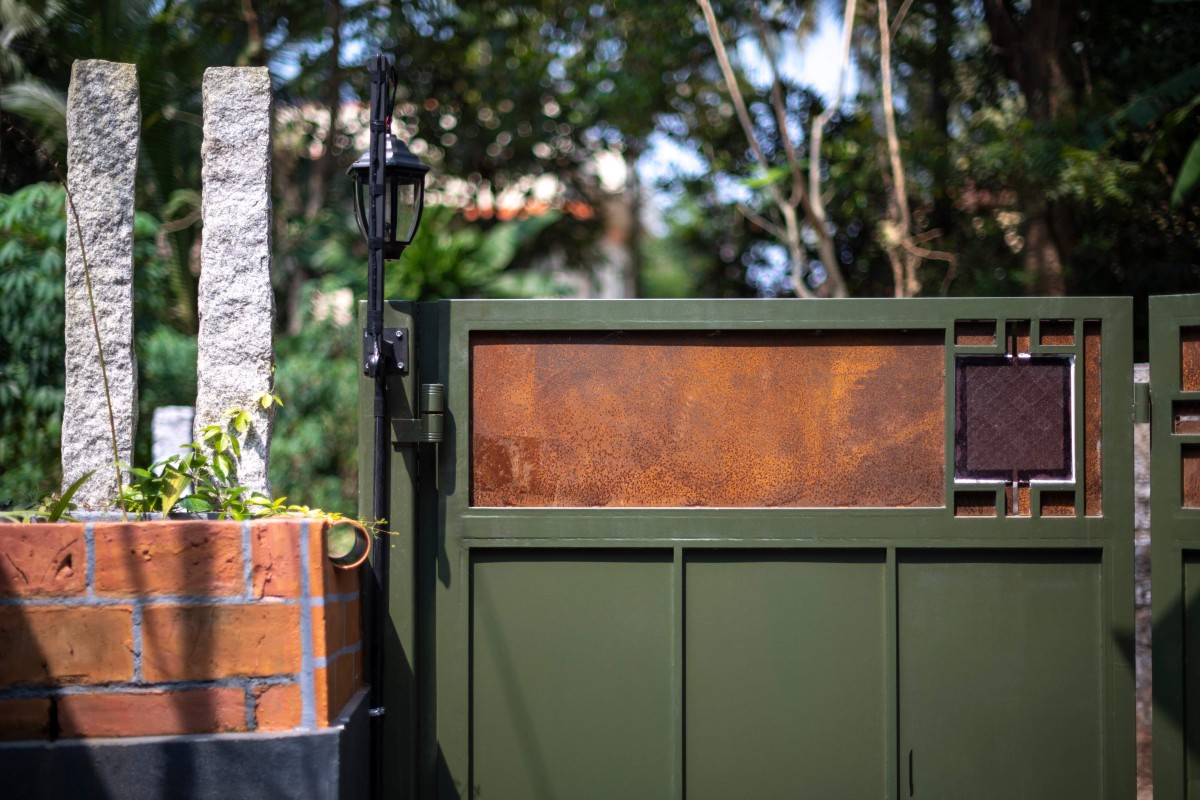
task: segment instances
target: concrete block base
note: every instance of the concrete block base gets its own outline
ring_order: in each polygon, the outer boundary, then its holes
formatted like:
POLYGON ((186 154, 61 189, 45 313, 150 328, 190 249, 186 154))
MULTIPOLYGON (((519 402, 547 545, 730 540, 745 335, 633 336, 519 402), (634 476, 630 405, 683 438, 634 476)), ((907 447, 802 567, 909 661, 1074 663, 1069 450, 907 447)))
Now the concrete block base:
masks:
POLYGON ((366 689, 359 691, 332 727, 302 731, 189 735, 0 744, 0 774, 3 778, 2 796, 35 800, 226 800, 233 798, 255 798, 259 800, 362 800, 367 797, 369 778, 369 746, 366 689))

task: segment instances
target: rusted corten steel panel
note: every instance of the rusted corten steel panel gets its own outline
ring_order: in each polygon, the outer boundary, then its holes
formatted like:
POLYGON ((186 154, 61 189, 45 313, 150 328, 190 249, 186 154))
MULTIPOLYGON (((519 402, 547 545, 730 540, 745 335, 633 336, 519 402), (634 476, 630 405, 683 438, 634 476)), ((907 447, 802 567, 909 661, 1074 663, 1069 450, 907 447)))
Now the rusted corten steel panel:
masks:
POLYGON ((955 491, 954 496, 954 508, 956 517, 971 517, 975 516, 996 517, 996 498, 994 492, 986 491, 955 491))
POLYGON ((991 346, 995 345, 996 329, 996 320, 958 320, 955 325, 955 344, 961 346, 991 346))
POLYGON ((1041 320, 1040 325, 1040 337, 1042 346, 1074 346, 1074 320, 1041 320))
POLYGON ((1022 320, 1009 323, 1009 352, 1021 355, 1029 355, 1031 351, 1030 324, 1029 320, 1022 320))
POLYGON ((1042 493, 1040 513, 1046 517, 1075 517, 1075 495, 1073 491, 1048 491, 1042 493))
POLYGON ((1184 392, 1200 391, 1200 327, 1184 327, 1180 329, 1181 349, 1181 387, 1184 392))
POLYGON ((472 504, 478 506, 573 507, 939 507, 944 505, 945 367, 944 330, 906 331, 831 331, 534 333, 474 332, 471 339, 472 397, 472 504))
POLYGON ((1187 508, 1200 508, 1200 445, 1186 444, 1181 446, 1182 456, 1182 507, 1187 508))
POLYGON ((1102 512, 1102 393, 1101 326, 1099 321, 1090 320, 1084 322, 1084 453, 1083 460, 1084 494, 1084 512, 1086 516, 1100 516, 1102 512))

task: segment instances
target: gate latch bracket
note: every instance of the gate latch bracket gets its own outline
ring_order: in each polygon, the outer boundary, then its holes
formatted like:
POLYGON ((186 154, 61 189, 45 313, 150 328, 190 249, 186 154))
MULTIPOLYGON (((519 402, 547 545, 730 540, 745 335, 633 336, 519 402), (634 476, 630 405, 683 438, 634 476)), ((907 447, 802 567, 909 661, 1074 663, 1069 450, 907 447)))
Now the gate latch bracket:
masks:
POLYGON ((444 422, 444 400, 445 388, 443 384, 421 384, 420 389, 419 413, 416 419, 391 419, 394 436, 393 444, 396 449, 405 444, 438 443, 443 442, 444 422))
POLYGON ((407 375, 409 367, 409 344, 408 329, 403 327, 383 328, 383 358, 386 374, 394 374, 407 375))
POLYGON ((1134 396, 1133 421, 1136 423, 1149 423, 1151 420, 1151 399, 1150 384, 1146 382, 1135 382, 1134 387, 1134 396))

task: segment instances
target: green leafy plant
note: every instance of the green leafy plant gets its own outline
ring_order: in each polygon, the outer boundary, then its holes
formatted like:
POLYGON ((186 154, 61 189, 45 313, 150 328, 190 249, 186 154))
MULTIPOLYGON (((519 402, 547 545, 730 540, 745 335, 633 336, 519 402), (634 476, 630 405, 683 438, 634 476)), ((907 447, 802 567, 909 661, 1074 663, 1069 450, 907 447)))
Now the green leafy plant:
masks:
POLYGON ((63 492, 59 495, 50 495, 44 498, 37 509, 29 510, 10 510, 0 511, 0 521, 33 523, 42 522, 75 521, 67 512, 75 509, 75 504, 71 500, 80 487, 94 474, 95 470, 87 472, 79 477, 63 492))
MULTIPOLYGON (((216 513, 219 519, 243 520, 253 518, 284 516, 316 517, 335 523, 349 521, 344 515, 300 504, 289 504, 286 497, 270 498, 238 483, 237 470, 241 455, 240 438, 250 431, 254 423, 247 409, 231 408, 222 415, 222 423, 201 427, 199 441, 182 446, 185 452, 167 457, 145 469, 122 465, 131 477, 131 482, 121 490, 124 507, 133 514, 216 513)), ((265 409, 275 405, 283 406, 282 398, 272 392, 264 392, 255 399, 255 403, 265 409)), ((372 524, 358 521, 369 530, 379 531, 379 522, 372 524)))

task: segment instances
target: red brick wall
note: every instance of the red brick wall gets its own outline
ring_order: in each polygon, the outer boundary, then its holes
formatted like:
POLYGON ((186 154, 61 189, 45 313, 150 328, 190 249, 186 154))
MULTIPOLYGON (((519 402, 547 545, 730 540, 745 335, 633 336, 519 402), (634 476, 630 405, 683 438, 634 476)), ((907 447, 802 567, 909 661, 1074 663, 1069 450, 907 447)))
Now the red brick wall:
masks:
POLYGON ((359 571, 334 569, 327 557, 324 520, 269 519, 250 522, 210 521, 17 525, 0 523, 0 739, 102 737, 328 727, 364 683, 359 571))

